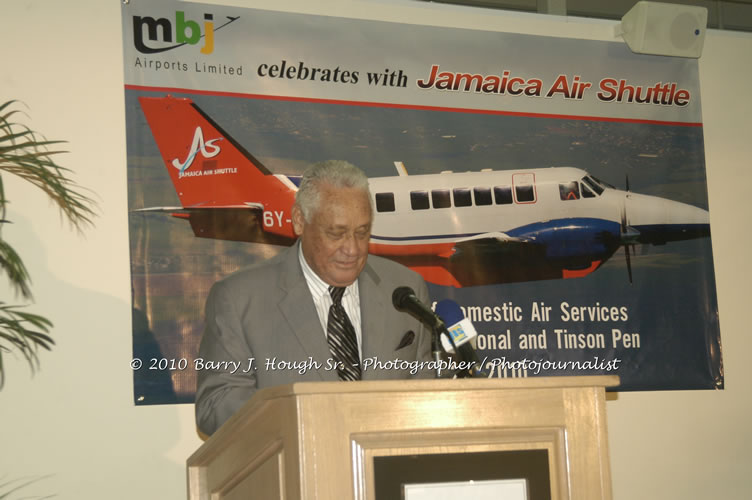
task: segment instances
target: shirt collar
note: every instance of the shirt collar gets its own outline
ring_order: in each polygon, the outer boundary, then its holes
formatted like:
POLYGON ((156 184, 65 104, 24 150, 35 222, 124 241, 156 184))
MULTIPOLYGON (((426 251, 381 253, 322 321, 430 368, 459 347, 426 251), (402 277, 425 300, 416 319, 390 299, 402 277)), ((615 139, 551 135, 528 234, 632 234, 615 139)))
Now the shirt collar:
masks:
MULTIPOLYGON (((307 261, 303 253, 302 245, 298 244, 298 251, 299 261, 305 278, 313 295, 320 297, 326 295, 324 296, 330 297, 328 284, 322 280, 310 266, 307 261)), ((351 294, 353 294, 356 299, 358 296, 358 280, 356 279, 353 283, 347 286, 343 295, 343 299, 351 294)))

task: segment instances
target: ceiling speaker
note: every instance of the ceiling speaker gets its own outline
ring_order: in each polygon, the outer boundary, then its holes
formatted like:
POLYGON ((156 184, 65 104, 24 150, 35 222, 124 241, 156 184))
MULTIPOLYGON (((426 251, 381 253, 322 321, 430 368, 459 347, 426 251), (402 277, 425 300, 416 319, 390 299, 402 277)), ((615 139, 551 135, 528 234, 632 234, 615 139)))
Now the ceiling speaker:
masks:
POLYGON ((707 9, 702 7, 662 3, 646 1, 638 1, 632 9, 623 16, 621 23, 621 34, 631 50, 636 53, 697 58, 701 56, 707 24, 707 9))

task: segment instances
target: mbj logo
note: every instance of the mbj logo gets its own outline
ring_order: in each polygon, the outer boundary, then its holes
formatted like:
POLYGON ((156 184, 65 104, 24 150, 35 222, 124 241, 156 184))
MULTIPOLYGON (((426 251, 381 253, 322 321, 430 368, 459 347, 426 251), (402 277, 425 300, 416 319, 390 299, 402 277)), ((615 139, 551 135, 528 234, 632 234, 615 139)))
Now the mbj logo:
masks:
POLYGON ((207 159, 217 156, 221 151, 219 146, 214 143, 222 139, 221 137, 207 141, 204 141, 203 133, 201 127, 197 127, 195 131, 192 143, 187 157, 184 162, 181 162, 176 158, 172 160, 172 165, 179 170, 180 174, 183 174, 192 164, 197 154, 201 152, 202 156, 207 159))
POLYGON ((196 45, 204 37, 204 43, 199 52, 209 55, 214 51, 214 33, 238 19, 240 16, 227 16, 228 21, 217 28, 214 27, 213 14, 204 14, 203 34, 198 22, 186 19, 184 11, 176 11, 174 31, 174 40, 177 44, 160 47, 149 47, 144 42, 144 32, 146 28, 148 40, 154 42, 173 43, 173 24, 168 18, 156 18, 145 16, 133 16, 134 45, 139 52, 149 54, 164 52, 180 47, 187 44, 196 45))

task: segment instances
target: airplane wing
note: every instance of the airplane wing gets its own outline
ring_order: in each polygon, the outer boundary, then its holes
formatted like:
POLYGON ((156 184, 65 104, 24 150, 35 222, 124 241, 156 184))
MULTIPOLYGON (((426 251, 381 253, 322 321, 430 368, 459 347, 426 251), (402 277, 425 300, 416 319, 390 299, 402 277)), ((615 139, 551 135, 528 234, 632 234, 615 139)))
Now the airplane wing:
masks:
POLYGON ((526 242, 529 240, 510 236, 508 234, 500 232, 489 232, 487 233, 482 233, 458 240, 457 243, 460 244, 468 242, 475 242, 479 241, 492 240, 500 242, 526 242))
POLYGON ((471 255, 500 254, 516 254, 522 252, 528 251, 537 246, 533 239, 513 237, 501 232, 488 232, 461 239, 455 242, 454 248, 456 257, 471 255))
POLYGON ((150 207, 132 210, 136 213, 168 213, 174 217, 188 221, 196 237, 287 246, 293 245, 295 239, 265 231, 263 224, 263 205, 259 203, 247 202, 241 205, 224 205, 179 207, 150 207))

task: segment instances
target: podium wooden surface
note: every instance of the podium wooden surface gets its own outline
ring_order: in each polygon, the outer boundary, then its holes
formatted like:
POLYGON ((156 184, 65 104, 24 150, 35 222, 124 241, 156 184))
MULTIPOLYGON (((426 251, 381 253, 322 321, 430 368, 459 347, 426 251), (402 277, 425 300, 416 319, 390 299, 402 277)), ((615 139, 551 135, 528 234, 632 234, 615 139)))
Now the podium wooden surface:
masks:
POLYGON ((283 499, 354 500, 375 500, 374 457, 524 450, 547 450, 552 500, 611 499, 611 482, 608 453, 605 407, 605 387, 619 385, 617 376, 531 378, 336 382, 305 382, 261 390, 187 460, 189 500, 283 499))

